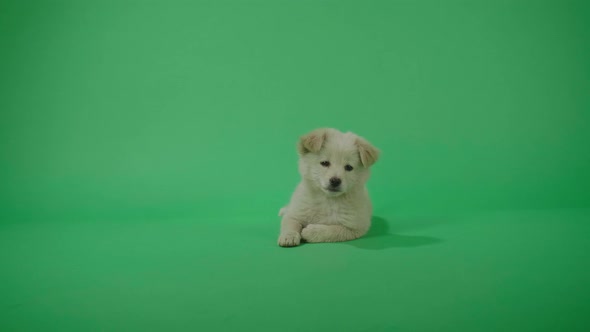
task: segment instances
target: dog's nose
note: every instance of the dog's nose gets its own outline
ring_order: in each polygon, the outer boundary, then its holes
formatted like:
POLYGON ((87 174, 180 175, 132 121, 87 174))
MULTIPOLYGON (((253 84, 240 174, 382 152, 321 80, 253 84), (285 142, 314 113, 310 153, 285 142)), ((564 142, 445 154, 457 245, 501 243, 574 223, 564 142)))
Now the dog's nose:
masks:
POLYGON ((337 177, 333 177, 329 179, 331 186, 336 187, 340 185, 342 181, 341 180, 341 179, 337 177))

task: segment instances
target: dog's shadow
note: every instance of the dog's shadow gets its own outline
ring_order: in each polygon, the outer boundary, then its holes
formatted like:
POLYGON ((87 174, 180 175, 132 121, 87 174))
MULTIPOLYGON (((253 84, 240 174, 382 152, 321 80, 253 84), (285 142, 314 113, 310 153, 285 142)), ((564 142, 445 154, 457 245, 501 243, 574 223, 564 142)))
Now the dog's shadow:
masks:
POLYGON ((371 227, 367 234, 359 239, 343 243, 362 249, 373 250, 381 250, 391 248, 406 248, 432 245, 443 241, 441 239, 427 236, 416 236, 396 234, 390 233, 390 227, 388 222, 383 218, 373 215, 371 227))

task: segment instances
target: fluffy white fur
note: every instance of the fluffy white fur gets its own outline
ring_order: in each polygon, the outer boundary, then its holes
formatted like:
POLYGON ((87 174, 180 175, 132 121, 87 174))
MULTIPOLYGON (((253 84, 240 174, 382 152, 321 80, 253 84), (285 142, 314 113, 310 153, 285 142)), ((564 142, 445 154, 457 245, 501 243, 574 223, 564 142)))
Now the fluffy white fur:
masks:
POLYGON ((299 171, 302 178, 291 198, 289 205, 280 209, 278 216, 282 216, 281 231, 278 240, 279 245, 285 247, 298 246, 302 240, 308 242, 335 242, 351 240, 362 236, 369 230, 372 212, 372 207, 365 184, 370 175, 370 168, 378 159, 379 151, 365 139, 349 132, 345 133, 329 128, 320 128, 300 138, 297 147, 299 155, 299 171), (333 186, 339 179, 341 184, 333 186))

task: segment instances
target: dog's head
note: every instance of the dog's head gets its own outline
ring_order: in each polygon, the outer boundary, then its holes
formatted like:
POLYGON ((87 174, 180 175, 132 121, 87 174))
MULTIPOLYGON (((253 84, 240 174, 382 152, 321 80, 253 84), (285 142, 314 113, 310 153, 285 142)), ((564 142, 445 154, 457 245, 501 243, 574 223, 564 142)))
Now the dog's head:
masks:
POLYGON ((378 160, 379 150, 370 144, 367 140, 352 133, 343 133, 337 130, 328 128, 322 128, 313 131, 301 137, 296 148, 300 156, 299 171, 304 179, 330 196, 338 196, 361 186, 369 179, 369 168, 378 160))

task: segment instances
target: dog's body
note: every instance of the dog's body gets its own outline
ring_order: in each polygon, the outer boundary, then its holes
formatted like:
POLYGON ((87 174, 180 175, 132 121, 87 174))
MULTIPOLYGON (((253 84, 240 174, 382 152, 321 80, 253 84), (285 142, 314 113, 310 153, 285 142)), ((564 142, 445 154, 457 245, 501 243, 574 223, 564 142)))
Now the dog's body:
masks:
POLYGON ((363 138, 351 133, 343 133, 333 129, 318 129, 300 138, 298 143, 299 169, 302 179, 292 196, 289 205, 280 210, 279 215, 283 217, 278 244, 286 247, 299 245, 302 239, 307 242, 337 242, 355 239, 365 234, 369 230, 372 211, 372 207, 365 184, 370 175, 369 167, 377 161, 379 151, 363 138))

